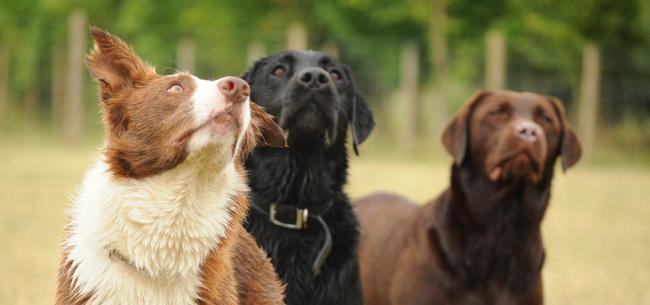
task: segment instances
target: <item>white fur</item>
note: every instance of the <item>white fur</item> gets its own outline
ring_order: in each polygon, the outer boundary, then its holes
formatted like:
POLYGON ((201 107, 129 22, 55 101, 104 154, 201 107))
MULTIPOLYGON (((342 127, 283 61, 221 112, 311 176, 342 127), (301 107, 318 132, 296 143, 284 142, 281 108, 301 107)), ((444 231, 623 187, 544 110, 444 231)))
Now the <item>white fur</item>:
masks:
MULTIPOLYGON (((76 266, 73 276, 76 287, 81 294, 94 294, 89 304, 115 305, 162 304, 195 304, 200 286, 200 267, 208 254, 218 246, 230 224, 233 206, 233 196, 247 191, 247 187, 235 169, 229 143, 240 140, 244 131, 240 134, 216 141, 196 133, 190 141, 193 145, 186 160, 175 168, 154 176, 142 179, 115 179, 107 172, 108 166, 102 159, 87 173, 71 214, 71 233, 65 244, 69 259, 76 266), (109 249, 115 249, 131 263, 109 255, 109 249)), ((206 101, 219 95, 209 91, 206 86, 210 83, 213 91, 218 91, 215 82, 202 81, 197 87, 194 103, 197 122, 208 119, 203 114, 214 110, 206 101)), ((247 129, 250 118, 248 107, 243 113, 247 116, 243 130, 247 129)))
MULTIPOLYGON (((222 110, 226 107, 225 98, 218 89, 217 84, 221 79, 210 81, 193 77, 196 85, 192 100, 193 101, 194 127, 200 126, 206 122, 214 112, 222 110)), ((214 137, 210 129, 205 128, 195 132, 189 143, 189 150, 194 151, 200 149, 204 146, 211 143, 217 143, 226 146, 232 145, 233 137, 214 137)), ((250 121, 250 101, 248 98, 245 102, 235 106, 242 107, 242 116, 241 121, 243 126, 236 138, 238 146, 240 140, 245 133, 250 121)))

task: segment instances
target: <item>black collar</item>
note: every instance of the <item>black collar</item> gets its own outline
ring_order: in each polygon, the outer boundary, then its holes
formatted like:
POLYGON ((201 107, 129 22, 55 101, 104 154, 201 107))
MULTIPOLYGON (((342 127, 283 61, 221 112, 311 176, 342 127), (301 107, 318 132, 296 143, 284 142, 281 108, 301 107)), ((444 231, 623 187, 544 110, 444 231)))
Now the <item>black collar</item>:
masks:
POLYGON ((332 238, 330 230, 327 224, 321 216, 328 212, 334 203, 331 199, 324 204, 302 209, 290 206, 273 203, 266 207, 257 204, 255 200, 251 200, 251 206, 258 212, 269 217, 268 219, 273 225, 287 229, 296 230, 306 230, 310 218, 317 220, 325 233, 325 241, 313 263, 312 268, 314 275, 319 275, 322 266, 330 253, 332 246, 332 238), (294 219, 292 220, 284 220, 286 219, 294 219))

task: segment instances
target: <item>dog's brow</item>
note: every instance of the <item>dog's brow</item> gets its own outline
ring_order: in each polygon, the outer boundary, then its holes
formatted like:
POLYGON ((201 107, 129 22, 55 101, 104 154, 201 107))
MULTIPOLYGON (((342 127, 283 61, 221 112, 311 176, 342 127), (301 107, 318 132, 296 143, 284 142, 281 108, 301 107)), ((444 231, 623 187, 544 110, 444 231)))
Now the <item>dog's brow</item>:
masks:
POLYGON ((295 57, 293 55, 289 54, 285 55, 279 59, 280 62, 284 62, 293 63, 295 61, 295 57))
POLYGON ((326 57, 322 57, 319 61, 319 65, 320 65, 324 66, 332 63, 332 61, 329 57, 325 56, 326 57))

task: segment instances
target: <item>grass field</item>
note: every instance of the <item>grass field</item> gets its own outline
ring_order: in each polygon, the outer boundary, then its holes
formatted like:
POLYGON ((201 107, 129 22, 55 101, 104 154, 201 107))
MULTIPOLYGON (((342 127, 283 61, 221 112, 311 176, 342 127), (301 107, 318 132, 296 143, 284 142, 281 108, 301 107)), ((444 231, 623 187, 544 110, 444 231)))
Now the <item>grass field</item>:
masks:
MULTIPOLYGON (((563 305, 580 304, 650 304, 650 169, 646 167, 581 164, 565 175, 558 174, 555 183, 552 202, 544 223, 544 232, 547 254, 544 276, 547 304, 563 305)), ((96 158, 97 148, 68 149, 52 144, 29 141, 22 142, 0 139, 0 154, 5 162, 0 169, 0 242, 3 246, 0 252, 0 305, 52 304, 57 266, 60 252, 59 240, 66 209, 85 170, 96 158)), ((376 190, 388 190, 403 194, 421 202, 434 196, 447 185, 448 158, 435 161, 379 157, 367 152, 360 158, 352 158, 351 179, 348 190, 353 199, 376 190)))

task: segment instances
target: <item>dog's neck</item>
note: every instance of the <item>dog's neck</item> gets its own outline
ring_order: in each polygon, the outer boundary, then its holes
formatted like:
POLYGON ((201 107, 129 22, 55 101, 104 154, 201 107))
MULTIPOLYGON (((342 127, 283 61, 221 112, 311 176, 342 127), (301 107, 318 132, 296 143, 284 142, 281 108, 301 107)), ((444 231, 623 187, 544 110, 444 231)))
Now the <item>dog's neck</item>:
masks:
POLYGON ((474 174, 477 172, 467 168, 454 166, 452 169, 451 186, 443 196, 441 202, 433 208, 434 226, 440 248, 451 271, 459 276, 464 285, 480 285, 481 281, 495 278, 512 290, 525 290, 535 284, 540 274, 544 256, 540 227, 550 196, 550 180, 552 169, 536 186, 523 183, 501 184, 491 182, 487 177, 474 174))
POLYGON ((71 231, 66 243, 69 253, 68 258, 75 267, 74 276, 82 293, 94 293, 99 299, 106 298, 105 304, 138 304, 132 300, 140 293, 151 297, 151 303, 158 303, 158 297, 179 298, 192 301, 196 299, 197 288, 200 284, 200 268, 208 254, 218 248, 222 240, 227 238, 229 226, 235 221, 241 221, 246 208, 245 195, 248 189, 244 178, 233 161, 220 158, 216 151, 207 151, 198 155, 191 155, 181 164, 175 168, 158 175, 141 179, 114 179, 107 171, 107 166, 102 160, 88 173, 72 212, 70 225, 71 231), (120 253, 121 258, 116 258, 111 251, 120 253))
POLYGON ((258 205, 267 205, 274 203, 302 208, 306 208, 326 204, 330 200, 343 194, 343 188, 347 179, 348 160, 345 145, 345 136, 340 136, 331 146, 316 150, 303 147, 291 146, 287 149, 257 148, 247 161, 246 166, 249 172, 249 180, 253 194, 252 198, 258 205))

